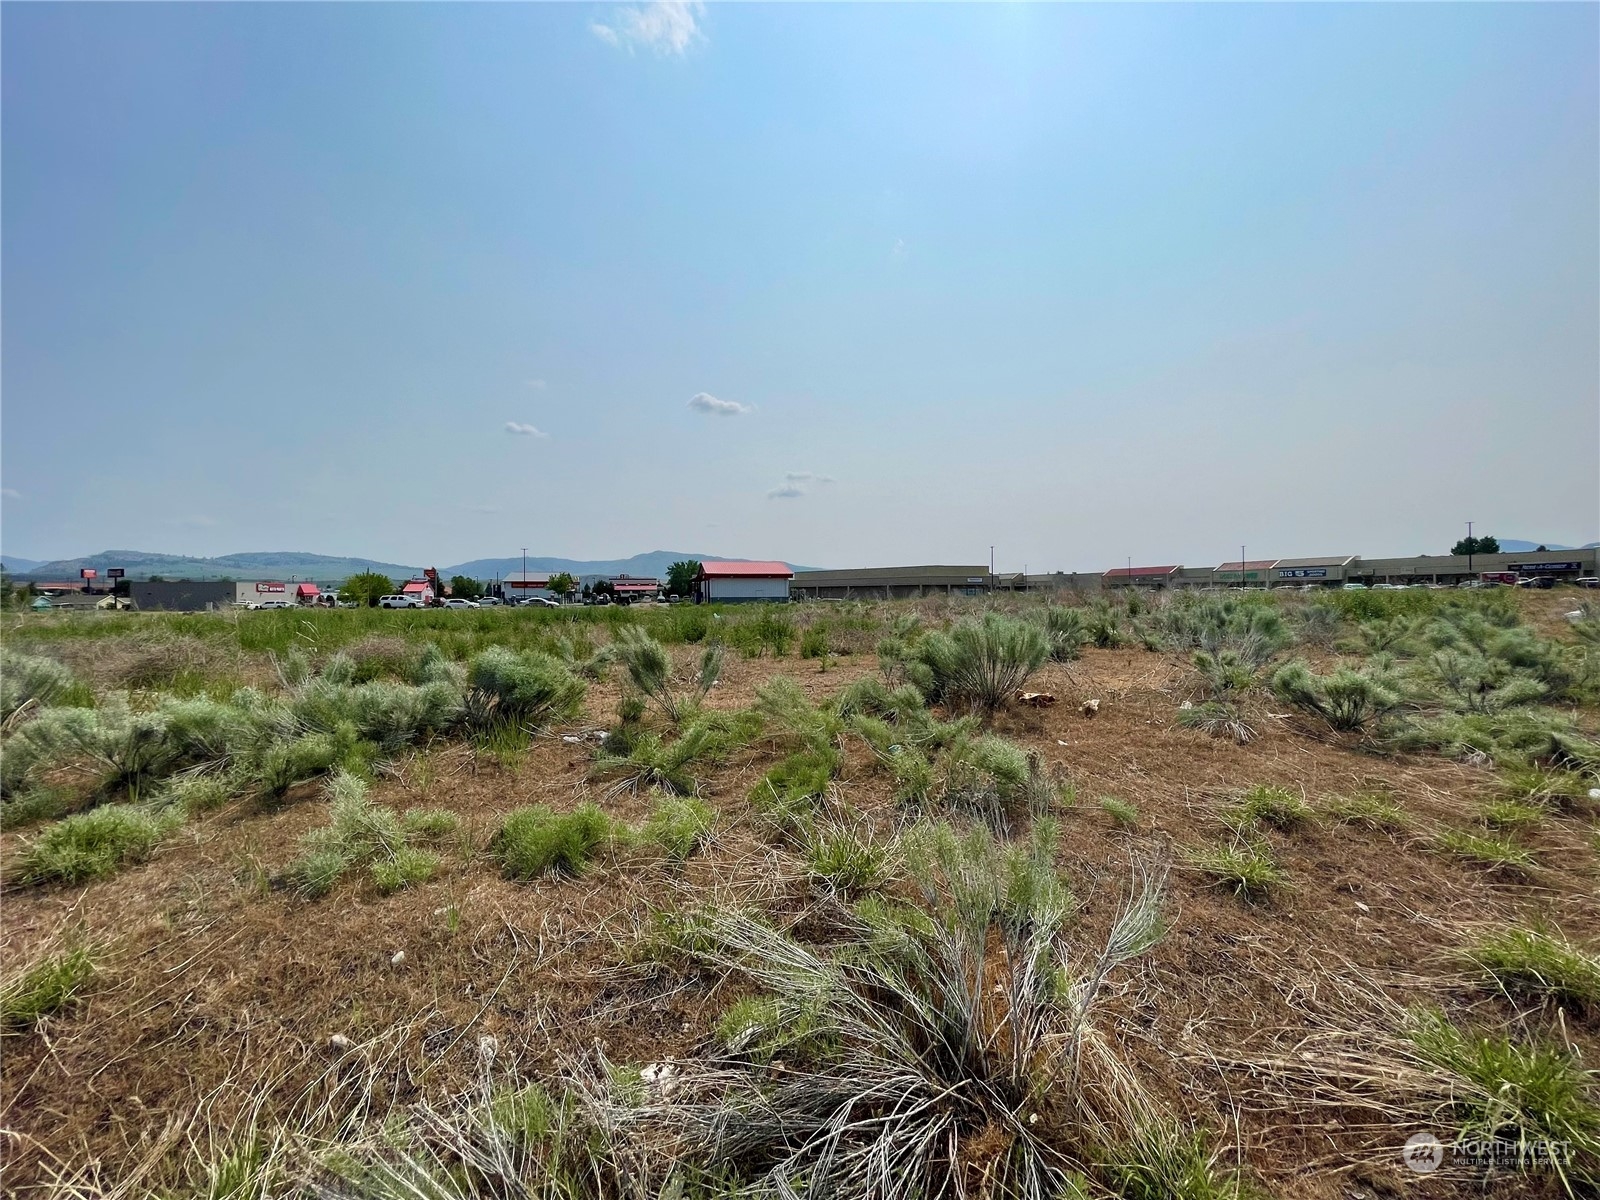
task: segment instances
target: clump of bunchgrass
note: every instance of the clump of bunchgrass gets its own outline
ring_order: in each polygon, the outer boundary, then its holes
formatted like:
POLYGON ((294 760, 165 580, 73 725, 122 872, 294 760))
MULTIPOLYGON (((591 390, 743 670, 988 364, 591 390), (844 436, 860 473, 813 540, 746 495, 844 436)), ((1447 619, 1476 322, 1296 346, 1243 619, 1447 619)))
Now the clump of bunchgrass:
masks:
POLYGON ((967 707, 975 711, 993 712, 1007 703, 1022 685, 1049 657, 1050 647, 1043 630, 1036 623, 988 612, 980 619, 959 620, 948 632, 929 632, 915 647, 916 660, 922 669, 913 680, 931 700, 967 707))
POLYGON ((672 723, 677 724, 695 711, 718 679, 722 668, 722 650, 719 644, 710 644, 703 648, 695 674, 686 679, 678 679, 670 651, 640 627, 624 626, 618 629, 611 647, 612 656, 622 667, 632 687, 655 704, 672 723))
POLYGON ((677 794, 692 794, 699 786, 690 768, 700 761, 714 762, 723 760, 736 750, 748 744, 761 729, 761 717, 749 711, 736 713, 706 713, 684 727, 678 737, 669 741, 654 732, 633 729, 609 749, 603 745, 595 758, 594 769, 597 774, 614 776, 613 792, 653 786, 677 794))
POLYGON ((709 837, 714 818, 713 809, 699 798, 667 796, 657 797, 650 814, 640 831, 641 840, 659 847, 670 862, 682 863, 698 852, 709 837))
POLYGON ((1248 829, 1265 823, 1284 830, 1293 828, 1310 819, 1312 811, 1301 796, 1287 789, 1268 785, 1257 785, 1240 796, 1226 811, 1225 817, 1229 824, 1240 829, 1248 829))
POLYGON ((1435 845, 1441 851, 1470 863, 1514 875, 1525 875, 1537 867, 1533 852, 1506 836, 1492 833, 1481 833, 1467 829, 1447 828, 1435 834, 1435 845))
POLYGON ((1221 1166, 1204 1133, 1173 1121, 1147 1121, 1136 1129, 1134 1136, 1114 1153, 1109 1172, 1123 1200, 1248 1200, 1253 1194, 1236 1173, 1221 1166))
POLYGON ((1228 737, 1243 746, 1256 739, 1258 731, 1242 714, 1236 705, 1217 700, 1208 700, 1180 710, 1177 720, 1179 727, 1197 730, 1217 738, 1228 737))
POLYGON ((1413 824, 1411 817, 1388 793, 1377 791, 1365 791, 1349 796, 1333 796, 1321 806, 1323 812, 1335 822, 1355 826, 1376 832, 1399 833, 1410 829, 1413 824))
POLYGON ((40 1019, 60 1010, 78 994, 95 972, 94 956, 89 946, 79 941, 65 946, 46 950, 14 976, 0 985, 0 1031, 8 1033, 32 1029, 40 1019))
POLYGON ((1585 1070, 1573 1053, 1564 1047, 1519 1043, 1503 1035, 1480 1034, 1461 1029, 1438 1011, 1415 1013, 1409 1036, 1421 1059, 1452 1076, 1456 1082, 1437 1116, 1449 1121, 1460 1141, 1495 1141, 1511 1146, 1519 1165, 1552 1167, 1561 1173, 1571 1195, 1572 1179, 1566 1175, 1569 1165, 1593 1183, 1592 1165, 1600 1151, 1600 1109, 1594 1095, 1594 1072, 1585 1070))
POLYGON ((386 894, 428 880, 440 866, 439 855, 414 843, 447 836, 459 826, 454 814, 433 810, 413 810, 402 817, 390 808, 372 803, 365 780, 342 770, 331 778, 326 788, 330 799, 330 825, 308 832, 301 840, 302 855, 288 868, 287 877, 301 894, 311 899, 327 894, 348 872, 365 867, 379 891, 386 894))
POLYGON ((1373 673, 1342 667, 1325 676, 1315 675, 1303 660, 1295 660, 1280 668, 1272 677, 1272 688, 1279 698, 1323 719, 1334 729, 1344 731, 1360 731, 1400 704, 1400 694, 1373 673))
POLYGON ((0 648, 0 724, 7 723, 26 707, 49 705, 76 689, 77 682, 69 669, 56 660, 0 648))
POLYGON ((558 813, 543 805, 520 808, 509 814, 490 844, 490 853, 499 861, 506 876, 516 880, 530 880, 549 873, 581 875, 600 851, 616 836, 618 831, 609 817, 593 803, 584 803, 571 812, 558 813))
POLYGON ((1479 811, 1480 820, 1490 828, 1500 830, 1519 830, 1536 827, 1544 822, 1549 813, 1542 805, 1506 798, 1498 798, 1485 801, 1479 811))
POLYGON ((1118 797, 1105 796, 1099 799, 1099 807, 1112 821, 1118 828, 1129 830, 1137 828, 1141 818, 1135 805, 1118 797))
POLYGON ((750 792, 750 803, 759 815, 778 832, 793 839, 803 839, 810 830, 818 805, 840 764, 837 751, 808 749, 789 755, 766 773, 750 792))
POLYGON ((1600 1011, 1600 956, 1577 946, 1557 930, 1504 926, 1483 932, 1462 949, 1463 958, 1510 995, 1520 999, 1546 1000, 1587 1012, 1600 1011))
POLYGON ((1227 889, 1242 899, 1253 902, 1264 900, 1288 883, 1288 875, 1266 845, 1258 841, 1246 840, 1227 843, 1221 843, 1191 851, 1187 857, 1188 864, 1210 880, 1214 885, 1227 889))
POLYGON ((23 849, 18 867, 22 883, 78 883, 112 874, 125 865, 146 861, 160 843, 183 823, 180 811, 128 804, 112 804, 71 815, 46 828, 23 849))
POLYGON ((892 846, 874 837, 869 830, 833 826, 815 830, 804 849, 807 868, 812 878, 830 894, 844 899, 880 889, 891 877, 894 855, 892 846))
POLYGON ((542 725, 573 718, 580 712, 586 685, 556 657, 536 652, 518 654, 502 646, 492 646, 473 657, 469 665, 468 680, 469 686, 495 698, 498 717, 523 725, 542 725))

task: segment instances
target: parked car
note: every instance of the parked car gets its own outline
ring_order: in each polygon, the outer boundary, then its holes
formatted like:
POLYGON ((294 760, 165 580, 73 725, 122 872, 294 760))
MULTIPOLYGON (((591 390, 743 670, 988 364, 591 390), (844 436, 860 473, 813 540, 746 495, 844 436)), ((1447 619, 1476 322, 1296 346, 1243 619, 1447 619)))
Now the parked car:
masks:
POLYGON ((1342 586, 1342 590, 1366 590, 1366 585, 1355 582, 1347 582, 1342 586))
POLYGON ((395 609, 402 608, 416 608, 421 607, 420 602, 411 595, 395 594, 381 596, 379 600, 379 607, 395 609))
POLYGON ((464 598, 455 597, 444 600, 444 606, 448 608, 458 609, 465 608, 476 608, 480 607, 478 602, 464 598))
POLYGON ((1374 584, 1372 590, 1405 590, 1406 585, 1385 582, 1387 583, 1374 584))
POLYGON ((523 602, 527 605, 532 606, 539 606, 551 608, 559 608, 560 604, 558 601, 544 597, 529 597, 523 602))
POLYGON ((1575 585, 1581 588, 1600 588, 1600 577, 1580 577, 1574 580, 1575 585))
POLYGON ((498 597, 490 596, 485 596, 478 601, 479 607, 501 606, 502 602, 498 597))
POLYGON ((256 607, 260 609, 284 609, 293 607, 289 602, 281 600, 267 600, 259 603, 256 607))

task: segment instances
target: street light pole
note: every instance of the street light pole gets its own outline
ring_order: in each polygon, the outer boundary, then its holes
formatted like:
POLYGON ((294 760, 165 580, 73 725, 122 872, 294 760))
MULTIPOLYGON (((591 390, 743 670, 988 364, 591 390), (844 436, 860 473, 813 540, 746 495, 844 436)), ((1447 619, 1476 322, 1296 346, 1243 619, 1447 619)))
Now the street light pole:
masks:
POLYGON ((1469 576, 1473 571, 1473 551, 1475 547, 1472 535, 1473 521, 1466 522, 1468 530, 1467 542, 1468 548, 1469 568, 1469 576))
POLYGON ((1245 588, 1245 545, 1241 543, 1240 576, 1240 586, 1242 592, 1245 588))

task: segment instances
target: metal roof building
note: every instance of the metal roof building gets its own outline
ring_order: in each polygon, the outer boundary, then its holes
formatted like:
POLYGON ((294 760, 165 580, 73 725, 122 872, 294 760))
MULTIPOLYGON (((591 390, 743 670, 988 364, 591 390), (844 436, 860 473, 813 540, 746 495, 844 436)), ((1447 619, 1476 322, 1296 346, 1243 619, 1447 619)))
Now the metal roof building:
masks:
POLYGON ((990 579, 987 565, 928 565, 808 571, 796 573, 790 588, 797 597, 820 599, 875 599, 912 598, 930 594, 978 594, 988 590, 990 579))

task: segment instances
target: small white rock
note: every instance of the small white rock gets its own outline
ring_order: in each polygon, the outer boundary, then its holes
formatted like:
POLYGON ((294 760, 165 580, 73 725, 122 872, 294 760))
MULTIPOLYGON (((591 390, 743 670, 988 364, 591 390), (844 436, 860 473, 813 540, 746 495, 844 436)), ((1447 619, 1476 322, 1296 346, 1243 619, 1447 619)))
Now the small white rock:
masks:
POLYGON ((332 1034, 328 1040, 328 1044, 331 1049, 344 1053, 354 1049, 354 1042, 344 1034, 332 1034))
POLYGON ((1594 800, 1600 800, 1600 788, 1590 788, 1588 794, 1589 799, 1594 800))
POLYGON ((398 950, 390 958, 391 966, 398 967, 405 961, 406 955, 403 950, 398 950))

